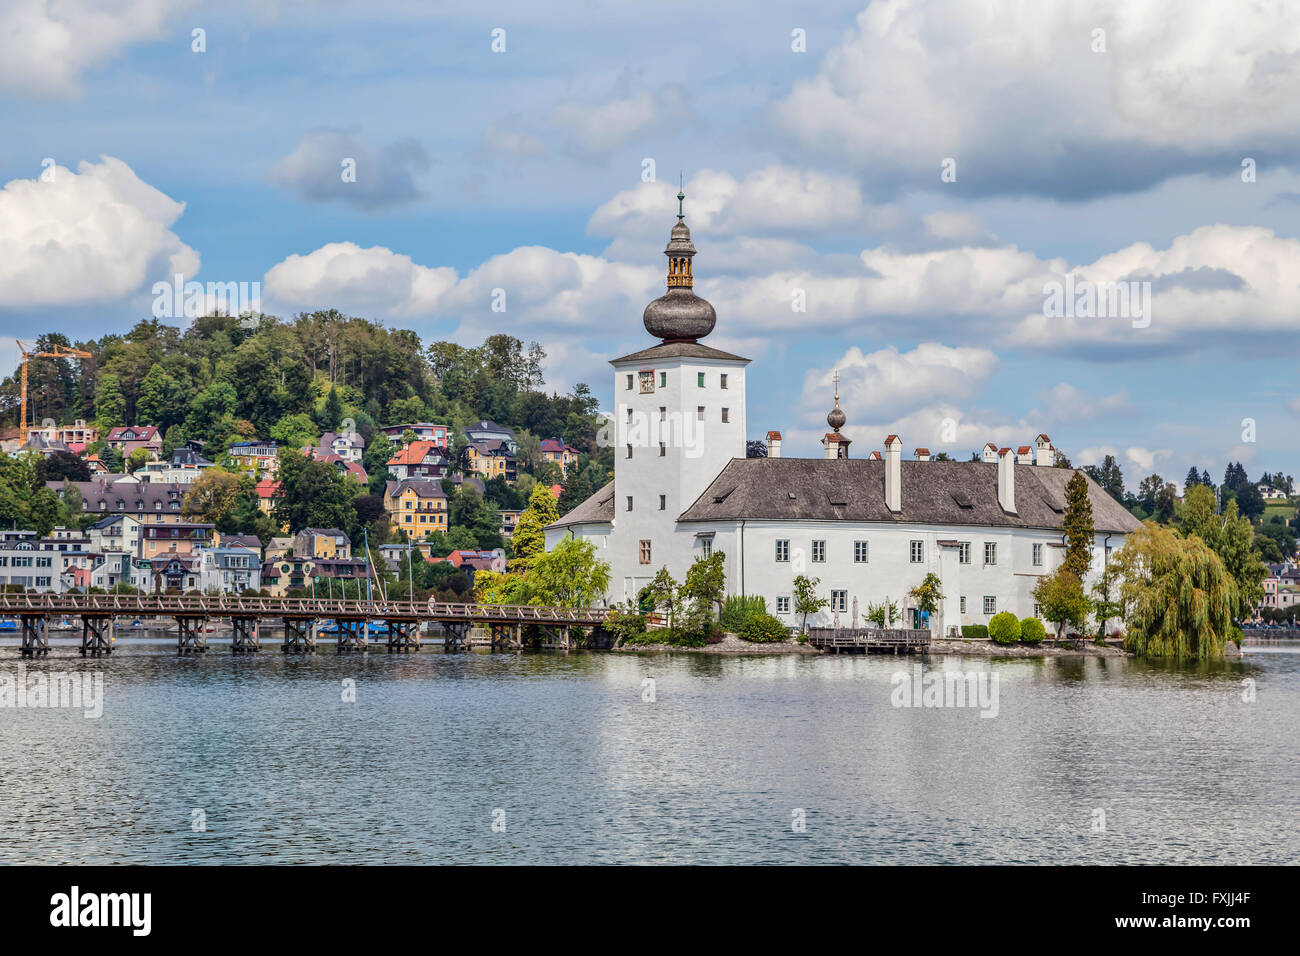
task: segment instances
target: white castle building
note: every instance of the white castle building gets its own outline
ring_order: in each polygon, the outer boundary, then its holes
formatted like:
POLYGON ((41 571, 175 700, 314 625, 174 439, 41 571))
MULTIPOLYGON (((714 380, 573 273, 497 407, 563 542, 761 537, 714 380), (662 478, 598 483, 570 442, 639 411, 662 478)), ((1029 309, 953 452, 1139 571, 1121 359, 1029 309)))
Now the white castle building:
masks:
MULTIPOLYGON (((613 360, 616 407, 615 479, 545 530, 548 550, 567 535, 590 540, 611 567, 610 604, 632 600, 663 566, 680 582, 694 559, 725 551, 728 594, 763 595, 770 611, 794 626, 793 580, 800 574, 816 579, 830 606, 808 624, 863 624, 867 606, 888 601, 902 609, 904 627, 914 623, 907 594, 931 571, 941 579, 944 601, 931 627, 940 634, 962 624, 985 624, 1000 610, 1026 617, 1037 613, 1031 590, 1064 559, 1065 486, 1075 471, 1055 466, 1055 452, 1046 434, 1015 450, 986 444, 981 461, 936 461, 922 448, 904 462, 900 437, 886 436, 883 453, 852 459, 837 393, 821 458, 781 458, 779 432, 767 432, 767 458, 746 458, 746 368, 750 360, 700 343, 717 322, 714 307, 693 293, 692 260, 696 251, 680 209, 668 246, 668 291, 645 308, 643 324, 659 344, 613 360)), ((1088 478, 1096 534, 1088 588, 1138 521, 1088 478)))

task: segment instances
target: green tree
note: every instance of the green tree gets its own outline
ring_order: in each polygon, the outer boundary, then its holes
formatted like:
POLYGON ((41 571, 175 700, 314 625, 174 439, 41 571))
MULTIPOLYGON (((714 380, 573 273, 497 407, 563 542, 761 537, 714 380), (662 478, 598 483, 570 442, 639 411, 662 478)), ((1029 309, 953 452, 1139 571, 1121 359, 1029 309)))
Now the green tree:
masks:
POLYGON ((1033 590, 1034 599, 1040 605, 1043 616, 1047 621, 1057 623, 1057 640, 1063 639, 1067 625, 1072 627, 1078 632, 1084 631, 1091 606, 1079 577, 1064 564, 1052 574, 1040 578, 1033 590))
POLYGON ((1123 582, 1121 589, 1126 631, 1125 648, 1147 656, 1202 659, 1222 657, 1227 642, 1239 634, 1233 622, 1242 608, 1236 583, 1216 553, 1196 535, 1181 537, 1173 530, 1149 523, 1130 535, 1116 558, 1117 571, 1123 582))
POLYGON ((140 386, 140 393, 137 403, 137 418, 141 424, 153 425, 164 431, 184 419, 188 396, 179 382, 155 361, 140 386))
POLYGON ((559 518, 556 500, 548 487, 538 485, 534 489, 529 499, 528 505, 519 516, 512 539, 515 558, 525 566, 531 563, 536 557, 545 552, 545 527, 559 518))
POLYGON ((473 534, 476 548, 480 550, 491 550, 503 547, 501 532, 501 520, 499 511, 495 506, 485 501, 474 486, 466 483, 459 488, 449 504, 449 525, 464 528, 473 534))
POLYGON ((307 458, 299 450, 285 449, 280 452, 278 478, 281 492, 274 513, 275 522, 293 532, 309 527, 338 528, 351 534, 356 524, 356 513, 352 502, 361 485, 341 475, 333 465, 307 458))
POLYGON ((1264 515, 1266 504, 1261 492, 1255 484, 1247 482, 1236 489, 1235 498, 1240 514, 1247 519, 1254 519, 1264 515))
POLYGON ((898 602, 883 601, 877 604, 869 602, 864 616, 866 620, 881 628, 892 627, 898 617, 898 602))
POLYGON ((206 523, 219 524, 236 505, 240 494, 241 480, 239 476, 216 468, 209 468, 189 486, 182 500, 182 515, 206 523))
POLYGON ((1268 572, 1257 552, 1254 541, 1254 530, 1248 520, 1238 514, 1235 500, 1229 501, 1221 516, 1214 513, 1213 492, 1204 486, 1197 486, 1186 493, 1183 514, 1183 526, 1186 533, 1200 538, 1220 559, 1237 586, 1239 598, 1245 608, 1257 606, 1263 597, 1262 582, 1268 572))
POLYGON ((919 610, 930 615, 932 621, 937 612, 943 599, 942 582, 937 574, 929 571, 918 585, 909 592, 919 610))
POLYGON ((1123 606, 1119 599, 1119 583, 1113 561, 1107 561, 1103 566, 1101 574, 1092 589, 1092 611, 1097 625, 1096 644, 1104 644, 1107 624, 1111 618, 1122 616, 1123 606))
POLYGON ((538 556, 526 573, 528 583, 529 603, 552 606, 575 607, 590 607, 603 597, 609 589, 610 565, 597 557, 595 545, 586 539, 565 538, 550 551, 538 556))
POLYGON ((91 477, 88 464, 79 456, 69 452, 58 451, 36 462, 34 478, 39 485, 49 481, 89 481, 91 477))
POLYGON ((817 591, 821 579, 811 579, 804 575, 799 575, 794 578, 793 585, 793 608, 795 613, 801 615, 801 631, 807 633, 807 619, 809 615, 817 613, 829 604, 829 600, 820 596, 817 591))
POLYGON ((665 614, 669 623, 674 623, 679 603, 678 584, 665 567, 661 567, 651 582, 643 591, 647 606, 645 610, 649 612, 655 612, 662 610, 665 614))
POLYGON ((96 421, 101 432, 106 432, 117 426, 122 425, 126 410, 126 404, 120 380, 116 374, 104 370, 100 375, 95 399, 96 421))
POLYGON ((295 413, 281 417, 269 430, 269 438, 294 449, 317 446, 320 436, 315 424, 307 414, 295 413))
POLYGON ((1081 580, 1090 568, 1092 558, 1091 551, 1095 536, 1091 502, 1088 497, 1088 479, 1077 470, 1067 483, 1065 491, 1066 507, 1063 524, 1067 545, 1062 567, 1081 580))
POLYGON ((337 431, 344 415, 342 403, 337 388, 332 385, 327 396, 320 418, 320 424, 325 431, 337 431))
POLYGON ((680 590, 681 596, 687 605, 688 629, 706 635, 715 616, 715 610, 719 610, 725 593, 726 582, 725 573, 725 552, 715 551, 707 557, 698 557, 688 569, 680 590))
POLYGON ((1121 470, 1114 456, 1107 453, 1104 457, 1100 466, 1086 466, 1082 469, 1108 494, 1118 502, 1123 503, 1125 496, 1124 484, 1121 470))
POLYGON ((53 528, 58 524, 63 513, 62 507, 56 492, 46 487, 42 487, 32 494, 29 512, 30 527, 35 530, 38 537, 48 536, 53 528))

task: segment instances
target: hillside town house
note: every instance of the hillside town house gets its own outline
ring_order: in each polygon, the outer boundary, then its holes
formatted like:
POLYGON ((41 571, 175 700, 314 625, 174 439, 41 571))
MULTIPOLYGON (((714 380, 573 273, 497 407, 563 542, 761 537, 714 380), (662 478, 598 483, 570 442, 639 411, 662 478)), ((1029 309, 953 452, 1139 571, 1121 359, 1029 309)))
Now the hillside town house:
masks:
POLYGON ((211 547, 215 538, 215 525, 202 523, 180 523, 168 525, 145 525, 141 530, 141 558, 151 561, 161 556, 187 556, 202 548, 211 547))
POLYGON ((390 525, 394 531, 403 530, 409 538, 421 539, 435 532, 444 532, 448 530, 448 498, 439 481, 415 478, 386 481, 383 503, 389 515, 390 525))
POLYGON ((426 422, 416 422, 382 427, 380 431, 392 442, 399 445, 403 443, 403 437, 408 431, 415 435, 415 440, 430 441, 445 452, 449 446, 450 426, 426 422))
POLYGON ((571 446, 555 438, 549 438, 541 441, 541 452, 543 460, 553 462, 560 468, 563 475, 567 476, 568 467, 578 461, 579 451, 571 446))
POLYGON ((364 438, 358 433, 354 431, 343 433, 327 432, 323 434, 318 444, 320 451, 325 454, 334 453, 347 462, 360 464, 363 459, 365 444, 364 438))
POLYGON ((475 439, 468 442, 463 451, 464 468, 485 480, 500 477, 513 485, 517 476, 517 463, 513 452, 507 442, 501 439, 475 439))
POLYGON ((162 454, 163 440, 160 429, 154 426, 119 426, 111 429, 104 442, 107 446, 118 451, 124 459, 129 457, 137 450, 143 448, 153 460, 162 454))
POLYGON ((194 448, 186 446, 174 450, 169 459, 146 462, 134 473, 137 479, 145 483, 179 484, 187 485, 192 483, 215 464, 201 455, 194 448))
POLYGON ((448 475, 449 465, 445 447, 429 440, 417 440, 398 450, 386 463, 388 469, 396 479, 422 478, 429 479, 439 479, 448 475))
POLYGON ((351 558, 351 544, 346 532, 336 528, 325 529, 305 528, 293 535, 293 555, 317 561, 326 560, 347 560, 351 558))
POLYGON ((227 449, 227 454, 237 468, 250 472, 258 478, 275 475, 278 471, 280 444, 275 441, 260 441, 254 440, 232 443, 227 449))
POLYGON ((317 447, 318 448, 304 448, 303 451, 308 458, 332 465, 338 473, 354 479, 364 484, 368 481, 368 475, 362 465, 355 461, 348 460, 331 450, 317 447))

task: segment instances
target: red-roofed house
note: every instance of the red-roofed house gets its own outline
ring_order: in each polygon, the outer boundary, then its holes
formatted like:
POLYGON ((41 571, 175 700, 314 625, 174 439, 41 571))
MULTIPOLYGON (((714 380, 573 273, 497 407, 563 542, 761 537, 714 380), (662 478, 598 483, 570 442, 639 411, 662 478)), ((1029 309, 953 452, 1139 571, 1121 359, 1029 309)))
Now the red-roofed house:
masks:
POLYGON ((350 476, 363 483, 368 482, 368 476, 362 465, 354 461, 347 460, 339 454, 319 447, 305 448, 302 450, 306 456, 315 460, 334 465, 339 472, 350 476))
POLYGON ((438 479, 446 476, 448 469, 448 459, 436 441, 415 441, 401 449, 388 460, 387 467, 397 480, 412 478, 429 478, 438 479))
POLYGON ((541 452, 544 460, 553 462, 559 466, 563 474, 567 477, 567 470, 570 465, 576 463, 580 452, 571 446, 555 438, 548 438, 541 441, 541 452))
POLYGON ((482 570, 501 572, 505 571, 507 562, 503 551, 498 549, 489 551, 472 551, 468 550, 452 551, 447 557, 427 559, 430 563, 449 562, 459 569, 482 570))
POLYGON ((270 515, 274 509, 280 493, 280 483, 269 478, 264 478, 256 484, 255 488, 258 498, 258 509, 265 514, 270 515))
POLYGON ((156 426, 120 426, 112 429, 105 440, 107 445, 119 451, 124 458, 129 457, 137 448, 144 448, 153 457, 160 455, 162 450, 162 435, 156 426))

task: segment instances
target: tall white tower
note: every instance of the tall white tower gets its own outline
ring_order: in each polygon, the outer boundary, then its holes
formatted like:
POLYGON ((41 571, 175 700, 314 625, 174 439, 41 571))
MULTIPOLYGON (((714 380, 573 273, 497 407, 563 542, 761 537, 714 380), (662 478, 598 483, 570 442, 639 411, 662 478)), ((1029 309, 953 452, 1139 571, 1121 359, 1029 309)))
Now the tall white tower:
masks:
POLYGON ((693 293, 692 261, 696 252, 682 210, 683 193, 679 192, 679 214, 665 252, 668 259, 667 293, 647 305, 642 319, 648 332, 662 340, 657 345, 613 360, 616 434, 614 515, 610 559, 614 595, 630 598, 665 565, 679 578, 695 557, 702 555, 709 545, 695 538, 693 530, 678 528, 676 520, 698 497, 732 458, 746 457, 745 372, 750 360, 700 343, 713 329, 717 318, 713 306, 693 293))

